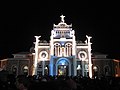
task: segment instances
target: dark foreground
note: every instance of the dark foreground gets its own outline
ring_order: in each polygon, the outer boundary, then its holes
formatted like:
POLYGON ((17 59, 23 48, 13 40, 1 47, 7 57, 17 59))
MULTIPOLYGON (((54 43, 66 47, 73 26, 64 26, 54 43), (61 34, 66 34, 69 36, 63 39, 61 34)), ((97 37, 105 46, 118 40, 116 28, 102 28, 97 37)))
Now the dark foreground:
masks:
POLYGON ((84 77, 77 76, 75 77, 69 76, 71 77, 65 76, 38 76, 40 77, 36 76, 30 76, 20 75, 16 77, 14 75, 10 74, 8 75, 7 76, 7 77, 2 76, 1 78, 0 76, 0 90, 120 90, 120 78, 110 77, 104 77, 93 79, 88 78, 84 77))

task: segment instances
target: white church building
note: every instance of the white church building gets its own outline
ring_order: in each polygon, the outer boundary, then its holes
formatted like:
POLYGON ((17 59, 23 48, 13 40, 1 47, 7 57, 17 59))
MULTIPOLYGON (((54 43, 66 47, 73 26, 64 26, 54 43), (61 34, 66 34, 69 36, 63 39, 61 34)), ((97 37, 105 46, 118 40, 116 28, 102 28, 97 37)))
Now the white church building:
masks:
POLYGON ((10 74, 19 75, 43 75, 60 76, 58 75, 69 76, 76 76, 91 77, 89 78, 95 77, 110 76, 119 77, 120 75, 120 64, 119 60, 112 59, 108 58, 106 54, 98 53, 94 52, 93 51, 91 55, 91 45, 92 43, 90 41, 91 37, 86 35, 86 38, 84 42, 78 41, 76 41, 75 32, 72 28, 72 27, 71 23, 69 26, 65 21, 65 16, 61 15, 61 20, 57 25, 55 24, 53 25, 53 29, 51 30, 51 34, 49 42, 41 40, 40 36, 35 36, 35 40, 36 41, 31 44, 35 46, 31 47, 29 52, 20 52, 12 54, 13 56, 13 58, 9 58, 1 60, 0 61, 0 69, 3 70, 7 70, 10 74))
POLYGON ((35 45, 34 49, 35 51, 33 54, 34 62, 33 75, 37 75, 39 74, 44 75, 46 74, 54 76, 55 75, 61 75, 74 76, 81 75, 87 77, 92 77, 92 69, 91 52, 91 45, 92 43, 90 41, 91 37, 86 35, 86 40, 83 42, 85 43, 76 41, 75 32, 76 31, 72 29, 72 24, 68 25, 65 21, 65 16, 61 15, 61 19, 60 23, 56 24, 53 25, 53 29, 51 31, 50 42, 41 42, 40 37, 42 36, 35 36, 36 40, 34 43, 35 45))

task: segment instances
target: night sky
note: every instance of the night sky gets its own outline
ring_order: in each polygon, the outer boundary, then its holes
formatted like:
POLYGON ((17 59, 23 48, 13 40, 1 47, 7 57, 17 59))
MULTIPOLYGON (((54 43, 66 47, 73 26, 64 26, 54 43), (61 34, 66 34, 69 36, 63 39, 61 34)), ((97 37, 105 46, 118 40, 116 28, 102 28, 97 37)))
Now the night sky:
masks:
POLYGON ((41 35, 41 40, 45 40, 49 41, 52 28, 53 28, 53 24, 58 24, 60 21, 60 15, 62 14, 66 16, 64 21, 68 24, 72 23, 73 27, 74 31, 75 29, 76 40, 79 40, 84 41, 86 37, 84 36, 88 35, 92 36, 91 42, 93 43, 92 46, 92 52, 99 52, 104 54, 108 54, 110 58, 120 59, 120 36, 119 32, 120 28, 120 16, 119 12, 120 10, 119 3, 114 1, 115 2, 101 1, 92 1, 66 2, 62 2, 57 1, 57 2, 34 3, 24 2, 26 3, 20 2, 16 2, 16 4, 9 2, 6 3, 4 2, 0 12, 2 16, 0 17, 2 22, 0 32, 0 59, 9 58, 14 53, 30 51, 29 50, 35 40, 34 36, 37 35, 41 35))

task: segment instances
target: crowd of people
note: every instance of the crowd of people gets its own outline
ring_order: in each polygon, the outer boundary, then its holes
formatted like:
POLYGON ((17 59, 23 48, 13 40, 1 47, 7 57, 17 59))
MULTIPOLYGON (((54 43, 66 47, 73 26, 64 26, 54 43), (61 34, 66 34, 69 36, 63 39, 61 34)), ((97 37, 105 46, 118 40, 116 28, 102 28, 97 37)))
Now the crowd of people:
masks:
POLYGON ((16 76, 12 74, 3 74, 5 75, 0 74, 0 90, 120 90, 120 77, 106 77, 96 78, 92 78, 92 79, 88 77, 76 76, 34 76, 20 75, 16 76))

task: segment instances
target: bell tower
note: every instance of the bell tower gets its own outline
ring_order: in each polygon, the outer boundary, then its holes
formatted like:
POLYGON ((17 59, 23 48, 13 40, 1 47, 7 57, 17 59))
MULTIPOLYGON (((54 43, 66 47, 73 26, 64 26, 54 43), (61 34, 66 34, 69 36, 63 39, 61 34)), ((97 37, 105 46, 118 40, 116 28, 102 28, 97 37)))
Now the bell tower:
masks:
MULTIPOLYGON (((65 17, 66 16, 62 15, 60 16, 61 20, 57 25, 55 24, 53 24, 53 31, 52 29, 51 33, 50 48, 51 46, 50 51, 51 57, 50 62, 51 62, 50 66, 53 67, 52 64, 54 64, 52 63, 57 64, 57 62, 60 62, 57 60, 64 60, 59 58, 63 58, 68 61, 70 65, 73 62, 74 65, 73 66, 69 66, 69 68, 74 67, 73 68, 73 70, 71 70, 75 72, 71 72, 70 69, 68 71, 70 72, 68 72, 69 74, 67 75, 76 75, 76 64, 75 57, 76 51, 75 53, 76 46, 75 48, 76 44, 75 37, 75 32, 72 28, 72 24, 68 25, 65 21, 65 17)), ((51 76, 53 73, 54 72, 51 72, 51 76)), ((52 69, 51 67, 51 70, 52 71, 55 71, 53 70, 52 69)), ((57 72, 55 72, 55 76, 57 73, 57 72)), ((56 66, 56 71, 57 71, 57 67, 56 66)))

